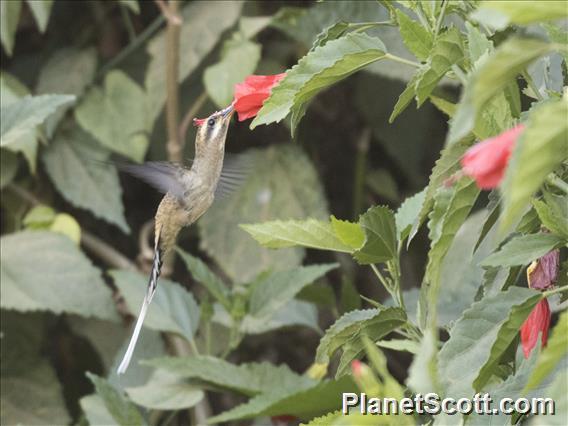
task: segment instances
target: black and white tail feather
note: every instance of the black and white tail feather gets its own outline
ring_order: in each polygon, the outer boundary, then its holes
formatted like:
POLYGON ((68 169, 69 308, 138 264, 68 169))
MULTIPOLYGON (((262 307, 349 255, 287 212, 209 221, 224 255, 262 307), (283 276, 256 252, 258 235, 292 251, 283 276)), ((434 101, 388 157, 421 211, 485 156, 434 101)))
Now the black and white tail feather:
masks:
POLYGON ((159 247, 159 237, 158 237, 155 244, 152 268, 148 284, 147 291, 142 304, 127 350, 117 370, 118 375, 125 373, 130 363, 142 326, 149 306, 156 291, 159 276, 160 276, 162 264, 162 253, 159 247))

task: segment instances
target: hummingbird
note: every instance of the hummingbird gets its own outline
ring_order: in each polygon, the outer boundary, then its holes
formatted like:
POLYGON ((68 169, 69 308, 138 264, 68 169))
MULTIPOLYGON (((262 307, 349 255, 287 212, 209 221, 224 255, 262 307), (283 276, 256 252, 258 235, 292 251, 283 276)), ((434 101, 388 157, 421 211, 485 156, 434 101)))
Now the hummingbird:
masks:
POLYGON ((175 246, 177 236, 181 229, 192 224, 208 210, 217 196, 225 194, 236 188, 239 178, 238 166, 224 165, 225 149, 225 142, 230 121, 234 111, 233 104, 228 107, 215 113, 204 119, 194 120, 197 130, 195 142, 195 157, 190 168, 167 162, 150 162, 143 164, 122 164, 119 168, 145 181, 165 194, 161 201, 155 214, 153 262, 146 292, 127 350, 117 370, 117 374, 123 374, 127 369, 131 359, 149 306, 156 291, 158 281, 164 256, 175 246))

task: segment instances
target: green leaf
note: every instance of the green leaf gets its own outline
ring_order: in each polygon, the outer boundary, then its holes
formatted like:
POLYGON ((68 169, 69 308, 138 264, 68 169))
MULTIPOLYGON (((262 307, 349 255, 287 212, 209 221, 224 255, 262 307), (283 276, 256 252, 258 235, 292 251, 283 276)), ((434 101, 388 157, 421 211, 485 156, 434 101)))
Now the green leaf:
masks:
POLYGON ((514 238, 505 244, 498 252, 494 253, 481 262, 481 265, 487 267, 506 267, 518 265, 526 265, 543 256, 553 249, 557 248, 566 243, 564 239, 552 234, 539 233, 521 236, 514 238))
MULTIPOLYGON (((243 2, 226 2, 222 8, 213 8, 205 2, 190 2, 181 12, 182 26, 180 32, 180 42, 179 51, 183 53, 180 56, 178 82, 182 82, 199 67, 202 61, 214 48, 222 34, 236 23, 240 15, 243 6, 243 2)), ((149 41, 146 49, 150 59, 145 76, 145 87, 148 98, 149 112, 148 119, 151 125, 160 113, 165 103, 167 91, 166 86, 166 50, 167 43, 166 28, 149 41)))
POLYGON ((301 220, 275 221, 254 224, 243 224, 239 226, 250 234, 259 243, 264 247, 273 248, 279 248, 299 246, 324 250, 330 250, 350 253, 353 251, 353 247, 343 242, 336 233, 330 223, 314 219, 301 220))
POLYGON ((47 27, 51 10, 53 4, 53 0, 25 0, 30 9, 40 31, 40 32, 44 33, 47 27))
POLYGON ((481 23, 489 26, 498 30, 505 29, 508 25, 515 24, 526 25, 528 24, 562 19, 568 17, 568 10, 562 2, 554 1, 547 1, 543 0, 536 2, 525 1, 521 2, 499 1, 490 0, 492 1, 484 1, 479 4, 479 8, 472 13, 471 18, 481 23))
POLYGON ((323 29, 317 36, 314 41, 310 50, 310 52, 316 48, 324 45, 330 41, 337 39, 344 35, 348 29, 350 25, 348 22, 339 21, 323 29))
POLYGON ((18 170, 18 159, 17 155, 11 152, 6 150, 2 150, 0 154, 0 189, 2 189, 12 181, 16 175, 18 170))
POLYGON ((385 340, 377 341, 376 345, 380 347, 397 351, 409 352, 414 354, 418 353, 420 348, 419 344, 412 340, 402 339, 392 339, 390 340, 385 340))
POLYGON ((565 422, 564 421, 568 416, 568 398, 566 394, 566 384, 568 381, 568 372, 565 367, 564 369, 560 371, 549 387, 545 391, 545 396, 549 398, 555 402, 554 407, 554 415, 549 411, 547 416, 540 415, 531 417, 530 426, 563 426, 565 422))
POLYGON ((375 206, 367 210, 367 212, 360 216, 359 223, 365 234, 365 241, 363 246, 353 254, 354 258, 361 264, 379 263, 388 261, 394 258, 397 254, 396 228, 394 215, 389 208, 381 206, 375 206))
POLYGON ((437 304, 437 326, 446 326, 452 323, 460 317, 464 310, 468 308, 474 300, 483 282, 485 269, 479 265, 480 261, 490 254, 494 247, 493 244, 496 228, 492 226, 486 238, 476 249, 476 244, 482 231, 486 218, 492 213, 484 210, 471 214, 464 222, 456 234, 440 266, 440 289, 437 304))
POLYGON ((531 371, 529 378, 523 390, 523 394, 537 387, 554 369, 559 363, 568 353, 568 311, 564 311, 559 316, 557 325, 553 329, 551 336, 548 340, 547 346, 543 348, 538 356, 536 363, 531 371))
POLYGON ((103 88, 93 87, 85 96, 83 100, 75 110, 75 115, 77 122, 103 145, 112 151, 139 162, 143 160, 149 143, 147 132, 149 131, 147 98, 145 92, 131 79, 121 71, 111 71, 106 75, 103 88))
POLYGON ((26 231, 4 236, 0 239, 1 249, 1 306, 5 309, 13 309, 25 312, 29 311, 46 310, 56 313, 74 313, 82 316, 113 320, 118 320, 111 292, 102 279, 99 271, 69 238, 52 232, 36 231, 26 231))
POLYGON ((412 239, 416 234, 420 226, 432 208, 434 201, 434 196, 446 179, 461 168, 460 161, 465 152, 473 142, 473 138, 468 138, 462 140, 455 144, 445 147, 442 151, 431 172, 423 203, 419 214, 410 232, 409 239, 412 239))
POLYGON ((336 268, 338 264, 329 264, 325 265, 314 265, 302 267, 286 271, 279 271, 271 274, 262 279, 254 285, 249 302, 249 310, 251 315, 259 319, 268 318, 275 312, 295 297, 300 290, 325 274, 332 269, 336 268))
POLYGON ((97 393, 85 396, 80 399, 79 403, 89 425, 111 425, 117 423, 106 407, 101 397, 96 394, 97 393))
POLYGON ((317 382, 305 376, 298 375, 292 371, 285 365, 275 366, 266 362, 235 365, 221 359, 208 356, 194 356, 190 357, 165 357, 144 361, 143 363, 166 371, 179 379, 189 379, 202 381, 215 387, 251 396, 260 393, 265 393, 274 390, 274 383, 278 383, 278 388, 288 391, 312 386, 317 382))
POLYGON ((417 220, 426 196, 427 188, 412 196, 407 198, 399 207, 395 215, 395 219, 397 234, 397 238, 400 244, 409 236, 413 225, 417 220))
POLYGON ((443 346, 438 356, 441 380, 445 388, 445 396, 456 398, 473 394, 486 384, 498 362, 501 356, 517 335, 520 327, 534 307, 542 298, 542 294, 533 290, 519 287, 511 287, 508 291, 499 293, 493 296, 487 297, 473 304, 454 325, 450 331, 450 338, 443 346))
POLYGON ((126 351, 131 338, 131 330, 126 328, 121 328, 124 335, 123 341, 118 350, 114 350, 114 355, 109 368, 107 380, 116 388, 124 390, 125 388, 143 386, 151 377, 154 372, 153 368, 143 364, 144 360, 165 356, 167 355, 167 350, 162 333, 146 328, 142 328, 135 350, 128 369, 124 374, 118 374, 117 369, 121 362, 126 351))
POLYGON ((331 219, 331 225, 336 236, 340 239, 342 243, 347 245, 354 249, 359 249, 364 243, 365 239, 365 235, 361 227, 358 223, 354 223, 344 220, 336 219, 332 214, 331 219))
MULTIPOLYGON (((287 327, 300 326, 309 327, 317 332, 321 332, 318 323, 318 314, 317 309, 312 303, 308 303, 300 300, 292 299, 269 317, 259 318, 255 316, 247 314, 243 319, 241 324, 240 331, 245 334, 260 334, 281 328, 287 327)), ((225 322, 229 328, 232 324, 232 320, 226 321, 225 322)))
POLYGON ((372 37, 359 33, 351 33, 339 39, 328 42, 325 46, 319 47, 305 56, 290 70, 286 71, 286 77, 273 88, 271 95, 264 103, 261 109, 251 124, 251 130, 259 125, 278 122, 285 118, 288 114, 292 113, 292 134, 305 112, 308 102, 319 92, 345 78, 369 64, 385 57, 386 50, 380 39, 372 37))
POLYGON ((308 423, 301 423, 300 426, 328 426, 332 424, 336 424, 333 422, 344 417, 341 410, 336 410, 338 411, 331 412, 325 415, 311 419, 308 423))
POLYGON ((117 423, 122 426, 141 425, 147 424, 141 414, 135 406, 125 398, 125 396, 110 384, 109 384, 107 380, 89 372, 85 373, 94 385, 97 393, 101 397, 105 407, 117 423))
POLYGON ((313 166, 307 157, 297 146, 287 145, 279 145, 260 150, 251 150, 244 154, 251 165, 248 179, 237 193, 225 199, 217 201, 197 223, 200 236, 200 247, 215 260, 223 271, 235 282, 246 282, 251 280, 261 272, 270 269, 289 269, 300 264, 304 254, 303 248, 292 248, 273 251, 263 248, 238 226, 243 223, 254 223, 280 219, 284 220, 311 217, 319 219, 328 217, 327 206, 323 190, 313 166))
MULTIPOLYGON (((41 69, 35 91, 39 94, 57 93, 73 95, 78 97, 82 96, 88 85, 91 84, 94 78, 97 64, 97 54, 95 48, 80 50, 73 48, 64 48, 55 52, 41 69), (61 78, 63 74, 66 78, 61 78)), ((47 137, 51 139, 59 123, 69 108, 69 105, 58 108, 46 121, 43 126, 47 137)))
POLYGON ((399 9, 397 9, 396 14, 399 26, 400 33, 407 48, 421 61, 426 61, 429 56, 434 44, 433 35, 419 23, 411 18, 399 9))
POLYGON ((466 136, 474 127, 488 102, 496 95, 505 89, 507 85, 533 61, 553 50, 554 46, 548 43, 531 39, 511 38, 502 43, 473 73, 465 90, 454 118, 451 123, 450 130, 448 136, 448 142, 452 144, 466 136))
POLYGON ((47 173, 62 196, 74 206, 89 210, 97 217, 117 226, 125 233, 129 233, 130 229, 124 217, 124 207, 122 203, 122 191, 116 170, 113 165, 105 163, 111 153, 101 146, 79 127, 74 125, 57 133, 55 140, 45 150, 42 157, 47 173))
POLYGON ((21 0, 15 0, 13 1, 0 2, 0 38, 3 46, 8 56, 11 56, 13 52, 13 48, 15 40, 15 36, 18 26, 20 16, 21 6, 22 5, 21 0))
POLYGON ((373 334, 374 340, 379 340, 406 321, 406 315, 404 311, 399 308, 388 308, 386 309, 373 309, 352 311, 342 316, 330 327, 326 331, 318 346, 316 354, 316 362, 321 363, 328 363, 331 356, 348 342, 356 340, 360 343, 360 336, 373 334))
POLYGON ((463 43, 461 35, 458 29, 453 27, 441 35, 434 41, 434 45, 427 62, 425 66, 419 71, 416 83, 416 96, 418 107, 426 100, 438 83, 451 68, 455 64, 461 62, 464 58, 463 43))
POLYGON ((216 300, 221 303, 226 310, 230 310, 231 304, 230 299, 229 301, 230 292, 225 284, 217 275, 213 273, 205 263, 198 258, 191 255, 178 248, 177 251, 194 279, 203 285, 216 300))
POLYGON ((558 196, 548 193, 544 197, 547 202, 535 199, 531 201, 543 226, 559 236, 568 239, 568 195, 558 196))
POLYGON ((29 133, 35 129, 35 126, 43 122, 61 106, 73 102, 76 97, 68 95, 43 95, 39 96, 26 96, 12 102, 7 105, 3 104, 0 108, 0 146, 11 151, 24 152, 33 171, 35 171, 35 155, 37 148, 37 143, 35 139, 35 134, 29 133))
POLYGON ((428 318, 437 323, 436 314, 431 314, 436 311, 440 289, 440 283, 441 265, 453 241, 456 234, 466 219, 480 191, 473 180, 467 179, 462 179, 451 188, 440 187, 434 199, 434 207, 429 217, 428 226, 430 230, 429 237, 431 241, 426 270, 420 296, 420 323, 422 327, 426 326, 428 318))
MULTIPOLYGON (((12 75, 5 72, 0 72, 0 90, 2 94, 0 98, 0 106, 4 107, 30 94, 28 88, 12 75)), ((18 137, 17 141, 13 145, 13 151, 22 153, 26 160, 32 173, 35 173, 36 167, 36 158, 38 146, 37 129, 38 128, 34 127, 18 137)), ((8 152, 6 149, 2 152, 8 152)))
MULTIPOLYGON (((179 334, 189 341, 193 340, 199 322, 200 310, 192 294, 176 283, 165 279, 160 279, 153 299, 144 322, 144 326, 153 330, 173 332, 179 334)), ((120 270, 112 270, 110 274, 124 298, 130 312, 136 314, 141 306, 147 287, 147 278, 135 272, 120 270)))
POLYGON ((408 106, 416 94, 416 83, 421 76, 421 72, 417 72, 410 80, 404 90, 400 95, 397 101, 389 118, 388 122, 391 124, 394 122, 395 118, 405 110, 408 106))
POLYGON ((180 380, 164 371, 158 370, 152 376, 145 385, 126 388, 126 392, 129 398, 138 405, 148 408, 158 410, 178 410, 193 407, 203 399, 204 395, 204 391, 198 387, 190 384, 186 381, 180 380))
POLYGON ((242 82, 248 76, 254 72, 260 58, 261 50, 261 46, 257 43, 247 40, 242 40, 235 38, 226 42, 223 47, 223 53, 219 62, 206 68, 203 75, 203 80, 205 88, 208 94, 218 107, 224 107, 231 103, 233 99, 234 89, 235 84, 242 82))
POLYGON ((568 114, 568 101, 564 99, 545 104, 531 112, 525 130, 515 146, 505 174, 505 178, 501 188, 504 200, 501 218, 501 230, 505 229, 512 224, 528 203, 533 193, 539 189, 548 174, 555 170, 560 164, 568 158, 568 122, 566 118, 568 114))
POLYGON ((407 385, 413 392, 426 394, 435 391, 438 383, 437 358, 438 351, 437 346, 437 338, 430 327, 425 332, 418 346, 415 342, 412 342, 415 347, 414 350, 415 355, 409 370, 407 381, 407 385))
POLYGON ((469 58, 471 63, 475 64, 483 55, 488 54, 493 51, 493 42, 488 39, 481 31, 470 23, 471 22, 466 21, 465 24, 467 31, 469 58))
POLYGON ((357 388, 349 375, 337 380, 326 380, 309 387, 305 386, 294 390, 284 389, 279 386, 270 391, 257 396, 245 403, 208 419, 208 423, 217 423, 264 416, 292 415, 304 419, 309 419, 340 408, 342 400, 342 392, 356 392, 357 388))
MULTIPOLYGON (((3 373, 0 380, 2 391, 0 398, 0 421, 3 425, 14 424, 68 424, 71 420, 66 408, 61 385, 53 368, 47 359, 38 358, 33 364, 28 365, 22 374, 16 375, 12 373, 3 373)), ((3 337, 3 345, 6 344, 3 337)))

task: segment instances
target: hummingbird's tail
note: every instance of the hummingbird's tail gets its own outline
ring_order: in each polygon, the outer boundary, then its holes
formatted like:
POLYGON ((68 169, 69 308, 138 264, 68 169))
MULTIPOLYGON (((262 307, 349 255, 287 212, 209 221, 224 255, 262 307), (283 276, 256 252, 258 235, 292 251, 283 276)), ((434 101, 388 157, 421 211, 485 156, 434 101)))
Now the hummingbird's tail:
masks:
POLYGON ((159 235, 158 235, 155 242, 153 263, 146 294, 143 301, 136 323, 132 336, 125 354, 117 370, 118 375, 126 372, 132 357, 148 308, 155 293, 157 286, 158 279, 160 275, 162 263, 162 252, 159 247, 159 235))

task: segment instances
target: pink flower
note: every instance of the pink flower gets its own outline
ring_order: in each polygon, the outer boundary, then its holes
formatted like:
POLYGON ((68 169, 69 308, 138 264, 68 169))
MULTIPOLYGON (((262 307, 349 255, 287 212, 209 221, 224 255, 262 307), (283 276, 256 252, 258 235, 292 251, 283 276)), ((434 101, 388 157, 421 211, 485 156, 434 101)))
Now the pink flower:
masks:
POLYGON ((498 186, 502 179, 514 146, 518 138, 525 128, 522 124, 517 126, 502 133, 496 136, 485 140, 468 149, 461 160, 462 169, 464 174, 473 178, 480 189, 492 189, 498 186))
POLYGON ((546 346, 551 316, 550 308, 547 299, 543 299, 536 305, 523 324, 520 331, 521 335, 521 342, 523 351, 525 358, 528 358, 533 349, 537 344, 539 333, 541 336, 542 347, 546 346))
POLYGON ((264 102, 270 95, 272 88, 281 80, 285 77, 285 73, 265 76, 259 75, 250 75, 241 83, 235 85, 234 100, 233 102, 234 108, 237 112, 239 121, 243 121, 256 115, 261 108, 264 102))

